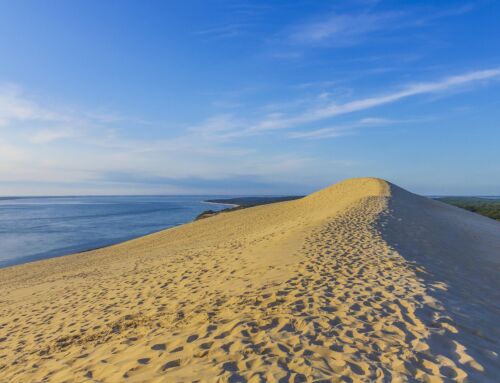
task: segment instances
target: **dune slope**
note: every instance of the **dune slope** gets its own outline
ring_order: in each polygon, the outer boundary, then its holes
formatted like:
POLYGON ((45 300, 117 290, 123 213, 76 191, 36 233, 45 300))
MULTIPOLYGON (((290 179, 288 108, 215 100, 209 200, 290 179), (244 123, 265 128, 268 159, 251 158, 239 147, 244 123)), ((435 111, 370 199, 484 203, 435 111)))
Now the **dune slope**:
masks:
POLYGON ((379 179, 364 178, 348 180, 298 200, 234 211, 99 250, 0 270, 0 381, 19 382, 195 382, 252 382, 477 381, 494 382, 500 374, 499 328, 500 223, 410 193, 379 179))

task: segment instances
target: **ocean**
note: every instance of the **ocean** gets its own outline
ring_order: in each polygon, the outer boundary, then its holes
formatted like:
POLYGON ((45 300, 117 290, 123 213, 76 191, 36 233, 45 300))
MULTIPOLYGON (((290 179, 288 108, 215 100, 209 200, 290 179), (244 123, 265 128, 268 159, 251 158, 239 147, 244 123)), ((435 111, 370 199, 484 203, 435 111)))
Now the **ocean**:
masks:
POLYGON ((0 197, 0 267, 7 266, 84 251, 114 244, 189 222, 204 210, 223 210, 228 205, 204 203, 205 199, 217 198, 221 196, 80 196, 72 197, 0 197))

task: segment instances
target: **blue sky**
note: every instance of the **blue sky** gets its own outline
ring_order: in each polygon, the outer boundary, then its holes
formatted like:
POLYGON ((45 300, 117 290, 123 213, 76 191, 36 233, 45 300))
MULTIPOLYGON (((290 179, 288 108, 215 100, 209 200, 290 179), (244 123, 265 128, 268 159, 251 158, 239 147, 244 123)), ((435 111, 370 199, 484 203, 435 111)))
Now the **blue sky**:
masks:
POLYGON ((0 195, 119 194, 305 194, 348 177, 367 176, 382 177, 411 190, 426 194, 500 194, 500 3, 495 1, 314 1, 278 2, 264 1, 0 1, 0 195))

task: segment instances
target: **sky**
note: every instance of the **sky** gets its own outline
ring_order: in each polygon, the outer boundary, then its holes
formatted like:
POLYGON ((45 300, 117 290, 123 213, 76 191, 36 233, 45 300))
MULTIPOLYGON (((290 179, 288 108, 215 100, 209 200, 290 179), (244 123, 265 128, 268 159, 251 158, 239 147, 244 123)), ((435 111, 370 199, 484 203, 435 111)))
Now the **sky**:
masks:
POLYGON ((57 1, 0 1, 0 195, 187 194, 305 194, 350 177, 378 176, 412 191, 429 195, 500 195, 500 2, 496 1, 260 1, 57 1))

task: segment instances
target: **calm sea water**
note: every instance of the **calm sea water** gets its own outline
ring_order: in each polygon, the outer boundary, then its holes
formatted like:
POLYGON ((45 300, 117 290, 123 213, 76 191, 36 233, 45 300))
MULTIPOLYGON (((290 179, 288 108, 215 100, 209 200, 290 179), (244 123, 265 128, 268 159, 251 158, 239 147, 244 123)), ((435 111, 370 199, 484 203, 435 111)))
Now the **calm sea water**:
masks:
POLYGON ((90 196, 88 197, 40 197, 0 198, 0 267, 6 266, 83 251, 113 244, 188 222, 206 209, 221 210, 228 206, 220 204, 209 204, 202 202, 215 196, 90 196))

